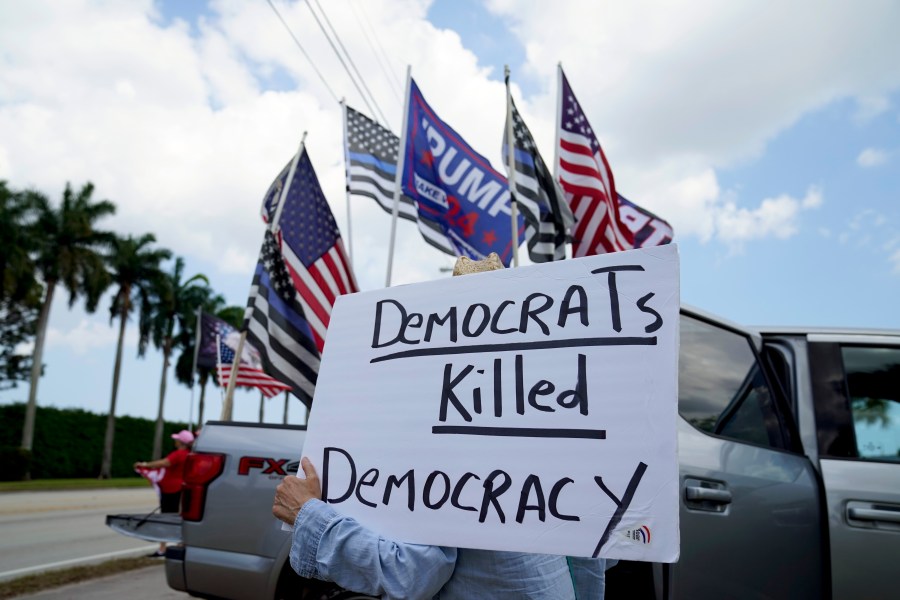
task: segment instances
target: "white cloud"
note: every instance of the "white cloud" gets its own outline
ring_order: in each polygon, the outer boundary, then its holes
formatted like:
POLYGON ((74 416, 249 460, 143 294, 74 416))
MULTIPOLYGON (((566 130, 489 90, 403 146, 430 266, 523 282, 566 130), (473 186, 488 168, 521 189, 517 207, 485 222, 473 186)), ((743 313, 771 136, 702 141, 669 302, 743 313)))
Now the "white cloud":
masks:
MULTIPOLYGON (((48 328, 46 342, 48 348, 55 347, 65 347, 78 356, 84 356, 102 348, 111 348, 116 345, 118 338, 118 320, 111 324, 105 320, 82 318, 74 327, 63 330, 52 326, 48 328)), ((126 327, 125 344, 129 349, 135 348, 137 344, 137 330, 133 327, 126 327)))
POLYGON ((856 213, 847 225, 849 229, 854 231, 867 230, 871 227, 875 227, 883 225, 886 221, 886 217, 882 214, 872 209, 866 209, 856 213))
POLYGON ((866 96, 857 98, 857 109, 854 118, 857 122, 866 122, 883 113, 890 108, 890 102, 888 98, 882 95, 875 96, 866 96))
MULTIPOLYGON (((308 132, 307 147, 341 230, 347 231, 340 110, 266 3, 211 3, 212 12, 193 29, 181 21, 163 26, 150 1, 140 2, 105 2, 51 3, 0 7, 0 177, 19 187, 35 187, 57 199, 66 183, 94 182, 97 196, 115 201, 119 212, 108 225, 124 233, 154 232, 161 245, 232 272, 255 265, 263 228, 258 216, 259 202, 274 176, 296 150, 303 130, 308 132), (265 90, 260 81, 278 73, 297 79, 281 81, 283 91, 265 90)), ((409 0, 370 7, 367 12, 380 20, 373 24, 396 66, 411 60, 416 78, 437 111, 477 148, 499 147, 503 101, 503 84, 490 80, 455 32, 437 30, 425 19, 429 2, 409 0), (497 111, 472 111, 485 98, 497 111)), ((390 218, 370 203, 356 199, 353 208, 353 233, 360 251, 371 255, 357 275, 364 289, 383 286, 390 218)), ((351 105, 365 110, 302 2, 278 7, 338 95, 346 94, 351 105)), ((436 251, 424 250, 416 227, 404 222, 399 225, 395 277, 434 277, 446 259, 436 251)), ((346 4, 328 5, 331 22, 344 27, 343 38, 363 72, 381 72, 346 4)), ((369 85, 397 132, 401 108, 387 79, 369 77, 369 85)))
MULTIPOLYGON (((884 19, 900 19, 900 6, 881 2, 862 9, 804 1, 788 3, 776 12, 761 12, 751 4, 704 1, 692 4, 690 11, 666 2, 586 3, 575 0, 555 2, 552 19, 543 11, 533 11, 529 0, 491 0, 489 9, 509 21, 528 53, 527 70, 545 82, 545 95, 530 100, 536 114, 553 114, 556 94, 555 66, 561 60, 571 84, 599 136, 616 176, 618 190, 673 223, 677 239, 691 236, 732 245, 770 237, 783 239, 798 232, 802 211, 821 206, 822 194, 812 187, 802 199, 784 195, 766 199, 755 206, 737 200, 732 190, 720 191, 716 170, 751 159, 763 150, 767 142, 808 113, 839 99, 852 98, 858 103, 857 118, 871 118, 890 107, 885 96, 900 85, 900 65, 889 56, 900 53, 900 42, 884 19)), ((552 123, 539 131, 548 131, 537 142, 551 148, 552 123)))
POLYGON ((716 209, 715 217, 718 239, 738 250, 744 242, 769 237, 784 239, 791 237, 798 232, 798 215, 801 211, 819 207, 822 202, 822 192, 813 186, 802 199, 798 199, 785 194, 772 198, 766 198, 754 209, 739 207, 732 201, 728 201, 716 209))
POLYGON ((896 274, 900 274, 900 250, 896 250, 889 258, 889 260, 893 265, 893 272, 896 274))
POLYGON ((629 186, 634 195, 626 194, 657 214, 663 215, 673 226, 677 240, 693 236, 704 242, 717 241, 737 251, 747 242, 771 237, 786 239, 796 234, 800 227, 801 212, 821 207, 824 193, 817 186, 810 186, 803 197, 797 198, 786 194, 764 199, 755 206, 740 199, 734 191, 720 189, 715 171, 709 167, 692 171, 689 167, 681 168, 670 162, 666 167, 638 174, 625 170, 629 186))
POLYGON ((886 163, 889 156, 886 151, 875 148, 866 148, 861 152, 857 158, 857 164, 862 167, 867 168, 880 166, 886 163))
POLYGON ((588 3, 572 0, 555 2, 552 17, 534 9, 531 0, 494 0, 488 4, 496 13, 511 21, 517 35, 528 50, 529 68, 547 80, 548 94, 555 95, 553 77, 557 61, 561 61, 602 142, 610 149, 615 160, 650 162, 688 155, 697 156, 717 167, 757 153, 767 141, 807 112, 843 97, 871 103, 900 84, 900 64, 893 57, 900 54, 900 43, 893 26, 900 18, 900 4, 878 1, 861 6, 801 0, 783 4, 777 11, 762 11, 752 3, 698 1, 685 11, 682 4, 662 2, 588 3))
POLYGON ((823 202, 823 197, 820 189, 816 187, 811 187, 808 191, 806 196, 801 200, 801 209, 810 209, 819 208, 823 202))
POLYGON ((256 261, 238 248, 232 246, 228 246, 222 256, 220 263, 223 272, 230 273, 241 273, 245 274, 254 272, 256 261))
POLYGON ((838 235, 838 242, 843 245, 852 243, 855 247, 865 247, 875 243, 885 252, 889 252, 900 239, 897 235, 882 242, 876 242, 875 237, 884 235, 885 229, 879 229, 889 222, 888 217, 874 209, 865 209, 854 214, 852 218, 846 223, 846 229, 838 235))

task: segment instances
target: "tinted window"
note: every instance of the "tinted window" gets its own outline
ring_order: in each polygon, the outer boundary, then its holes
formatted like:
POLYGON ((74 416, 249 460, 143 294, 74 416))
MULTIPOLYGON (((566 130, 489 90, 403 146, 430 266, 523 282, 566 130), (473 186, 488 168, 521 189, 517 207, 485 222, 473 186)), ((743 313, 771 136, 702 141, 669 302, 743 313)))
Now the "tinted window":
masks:
POLYGON ((855 435, 856 455, 862 459, 900 460, 900 349, 892 348, 857 347, 842 347, 841 351, 849 396, 851 416, 855 435))
POLYGON ((769 388, 748 338, 732 332, 683 315, 680 320, 679 397, 679 413, 692 425, 707 432, 755 444, 784 448, 785 444, 769 388))

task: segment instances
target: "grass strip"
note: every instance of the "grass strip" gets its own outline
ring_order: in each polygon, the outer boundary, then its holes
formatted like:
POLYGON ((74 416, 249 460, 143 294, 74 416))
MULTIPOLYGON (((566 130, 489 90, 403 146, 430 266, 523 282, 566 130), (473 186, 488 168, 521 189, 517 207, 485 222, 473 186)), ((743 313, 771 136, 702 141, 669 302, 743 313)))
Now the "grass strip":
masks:
POLYGON ((44 491, 90 489, 126 488, 137 487, 146 487, 150 485, 143 477, 128 477, 126 478, 100 479, 90 478, 68 479, 43 479, 24 481, 16 481, 0 482, 0 493, 12 491, 44 491))
POLYGON ((0 600, 36 593, 50 589, 129 571, 155 565, 162 566, 162 560, 146 557, 133 557, 116 559, 97 564, 72 567, 67 569, 55 570, 25 576, 0 583, 0 600))

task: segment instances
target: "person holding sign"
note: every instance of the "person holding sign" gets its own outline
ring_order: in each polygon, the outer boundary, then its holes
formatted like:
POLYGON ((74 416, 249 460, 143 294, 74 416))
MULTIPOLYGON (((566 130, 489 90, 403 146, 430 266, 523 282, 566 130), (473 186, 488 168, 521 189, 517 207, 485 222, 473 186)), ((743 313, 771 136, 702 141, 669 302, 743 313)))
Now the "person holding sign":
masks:
MULTIPOLYGON (((276 490, 272 514, 293 527, 290 564, 301 577, 329 580, 349 590, 389 598, 427 599, 438 596, 443 600, 482 598, 497 598, 545 600, 603 599, 606 561, 602 559, 576 558, 554 555, 421 545, 390 540, 365 527, 352 518, 341 515, 330 505, 322 501, 321 484, 314 465, 305 456, 300 463, 306 478, 286 477, 276 490)), ((454 270, 454 275, 499 269, 504 267, 495 253, 479 262, 460 257, 454 270)))

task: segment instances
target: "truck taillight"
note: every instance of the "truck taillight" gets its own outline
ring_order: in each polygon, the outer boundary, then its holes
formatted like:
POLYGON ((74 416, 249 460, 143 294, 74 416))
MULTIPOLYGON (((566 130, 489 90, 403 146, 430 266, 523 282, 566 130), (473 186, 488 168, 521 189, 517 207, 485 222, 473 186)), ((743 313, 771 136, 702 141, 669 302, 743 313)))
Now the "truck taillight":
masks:
POLYGON ((207 486, 221 474, 224 466, 225 458, 223 454, 201 453, 190 453, 186 459, 184 468, 182 494, 181 517, 187 521, 200 521, 203 516, 207 486))

